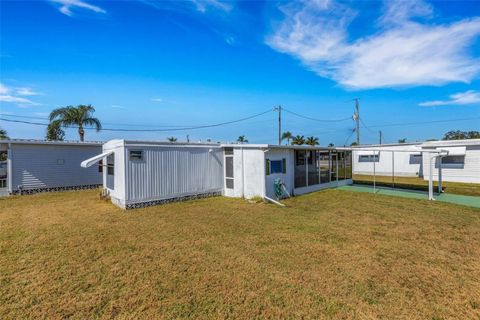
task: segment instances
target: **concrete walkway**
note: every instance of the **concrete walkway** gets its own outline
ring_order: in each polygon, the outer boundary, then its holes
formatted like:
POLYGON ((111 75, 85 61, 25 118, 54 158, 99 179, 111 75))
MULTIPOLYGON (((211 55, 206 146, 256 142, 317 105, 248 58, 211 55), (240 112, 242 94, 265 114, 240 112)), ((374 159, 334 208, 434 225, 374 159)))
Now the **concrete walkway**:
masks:
MULTIPOLYGON (((480 197, 459 195, 453 194, 447 194, 443 193, 439 195, 435 193, 434 197, 437 201, 444 202, 473 207, 480 208, 480 197)), ((394 196, 417 199, 428 200, 428 194, 427 192, 411 190, 387 188, 385 187, 377 187, 375 191, 376 194, 394 196)), ((338 187, 337 189, 341 190, 359 192, 373 193, 374 191, 373 186, 357 185, 349 185, 347 186, 338 187)))

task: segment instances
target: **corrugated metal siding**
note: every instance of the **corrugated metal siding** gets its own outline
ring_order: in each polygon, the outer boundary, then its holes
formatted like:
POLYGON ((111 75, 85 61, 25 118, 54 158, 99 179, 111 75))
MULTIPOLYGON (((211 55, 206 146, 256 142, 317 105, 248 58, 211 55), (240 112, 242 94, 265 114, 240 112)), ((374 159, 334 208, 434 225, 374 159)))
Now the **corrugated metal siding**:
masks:
POLYGON ((145 201, 155 199, 160 199, 223 189, 223 175, 222 158, 223 154, 221 149, 215 148, 210 152, 208 147, 204 148, 200 148, 146 147, 139 148, 127 147, 126 160, 126 194, 127 202, 145 201), (139 161, 133 161, 129 160, 129 150, 143 150, 143 160, 139 161))
POLYGON ((81 161, 96 155, 100 154, 102 150, 102 146, 46 145, 40 145, 16 144, 12 146, 12 189, 17 190, 20 184, 25 189, 60 187, 89 185, 94 184, 102 184, 102 177, 96 165, 89 168, 84 168, 80 167, 81 161), (65 164, 56 164, 59 159, 63 160, 65 164))
MULTIPOLYGON (((442 167, 442 177, 443 181, 457 182, 476 183, 480 183, 480 146, 467 146, 466 148, 465 159, 463 168, 454 168, 442 167)), ((428 153, 424 153, 423 161, 424 171, 424 181, 429 179, 430 168, 429 157, 428 153)), ((433 179, 438 181, 438 168, 434 166, 433 169, 433 179)))

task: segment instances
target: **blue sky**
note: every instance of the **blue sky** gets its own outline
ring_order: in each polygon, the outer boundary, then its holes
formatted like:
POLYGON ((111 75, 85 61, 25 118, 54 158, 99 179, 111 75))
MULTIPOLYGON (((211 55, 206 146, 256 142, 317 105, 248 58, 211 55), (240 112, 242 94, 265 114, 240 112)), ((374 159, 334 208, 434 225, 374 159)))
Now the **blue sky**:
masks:
MULTIPOLYGON (((105 128, 149 129, 208 124, 238 119, 270 109, 277 105, 306 116, 322 119, 343 119, 352 116, 355 96, 360 98, 362 143, 377 143, 379 129, 388 143, 404 137, 410 141, 439 138, 448 130, 480 130, 480 7, 476 1, 332 1, 323 0, 290 2, 258 1, 222 2, 215 0, 173 1, 95 1, 85 0, 21 1, 2 1, 0 5, 0 110, 3 119, 43 122, 53 108, 66 105, 93 104, 105 128), (449 120, 470 119, 456 122, 439 122, 428 124, 388 126, 394 124, 449 120)), ((272 112, 244 122, 215 128, 169 132, 87 132, 87 140, 104 140, 119 138, 162 140, 172 135, 183 141, 187 134, 194 140, 234 141, 239 135, 246 135, 251 143, 275 143, 277 139, 277 115, 272 112)), ((284 112, 283 128, 297 134, 318 136, 322 145, 332 142, 338 145, 353 142, 353 121, 331 122, 315 122, 284 112)), ((43 138, 45 127, 1 121, 0 125, 14 138, 43 138)), ((76 131, 69 129, 66 138, 77 139, 76 131)))

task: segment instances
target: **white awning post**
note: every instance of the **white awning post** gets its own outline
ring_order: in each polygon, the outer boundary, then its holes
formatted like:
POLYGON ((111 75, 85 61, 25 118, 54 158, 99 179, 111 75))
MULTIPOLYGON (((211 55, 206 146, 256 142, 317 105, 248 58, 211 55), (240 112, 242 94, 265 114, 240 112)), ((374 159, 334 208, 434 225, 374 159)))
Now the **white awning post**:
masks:
POLYGON ((438 192, 440 195, 443 191, 442 184, 442 156, 439 156, 438 159, 439 159, 439 163, 438 182, 438 192))
POLYGON ((433 167, 432 160, 433 160, 437 157, 433 156, 429 156, 429 162, 430 166, 429 171, 429 192, 428 199, 430 200, 434 200, 433 195, 433 167))
POLYGON ((373 180, 374 194, 376 194, 376 170, 375 161, 376 163, 375 156, 375 150, 373 153, 373 170, 374 176, 373 180))

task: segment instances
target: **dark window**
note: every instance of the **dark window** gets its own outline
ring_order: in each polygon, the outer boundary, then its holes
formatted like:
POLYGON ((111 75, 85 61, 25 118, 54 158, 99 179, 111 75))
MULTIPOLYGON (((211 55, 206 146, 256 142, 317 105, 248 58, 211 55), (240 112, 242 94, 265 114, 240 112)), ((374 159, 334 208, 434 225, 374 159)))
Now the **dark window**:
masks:
POLYGON ((143 160, 143 151, 141 150, 130 150, 130 160, 137 161, 139 161, 143 160))
POLYGON ((111 154, 107 156, 107 174, 110 175, 114 175, 114 163, 115 161, 114 154, 111 154))
POLYGON ((442 164, 463 164, 464 162, 464 156, 446 156, 442 158, 442 164))
POLYGON ((274 174, 277 173, 283 173, 283 161, 281 160, 271 160, 270 163, 270 173, 274 174))
POLYGON ((421 164, 422 162, 422 155, 420 154, 411 154, 409 158, 409 164, 421 164))
POLYGON ((360 155, 359 158, 359 162, 379 162, 379 155, 377 154, 373 155, 360 155))
POLYGON ((225 155, 233 155, 233 148, 225 148, 224 151, 225 155))
MULTIPOLYGON (((460 169, 464 168, 465 156, 463 155, 460 155, 456 156, 446 156, 441 158, 442 160, 442 168, 449 168, 454 169, 458 168, 460 169)), ((438 159, 435 164, 435 167, 438 168, 438 159)))
POLYGON ((98 166, 98 172, 101 172, 99 173, 103 172, 103 159, 99 161, 98 166))

